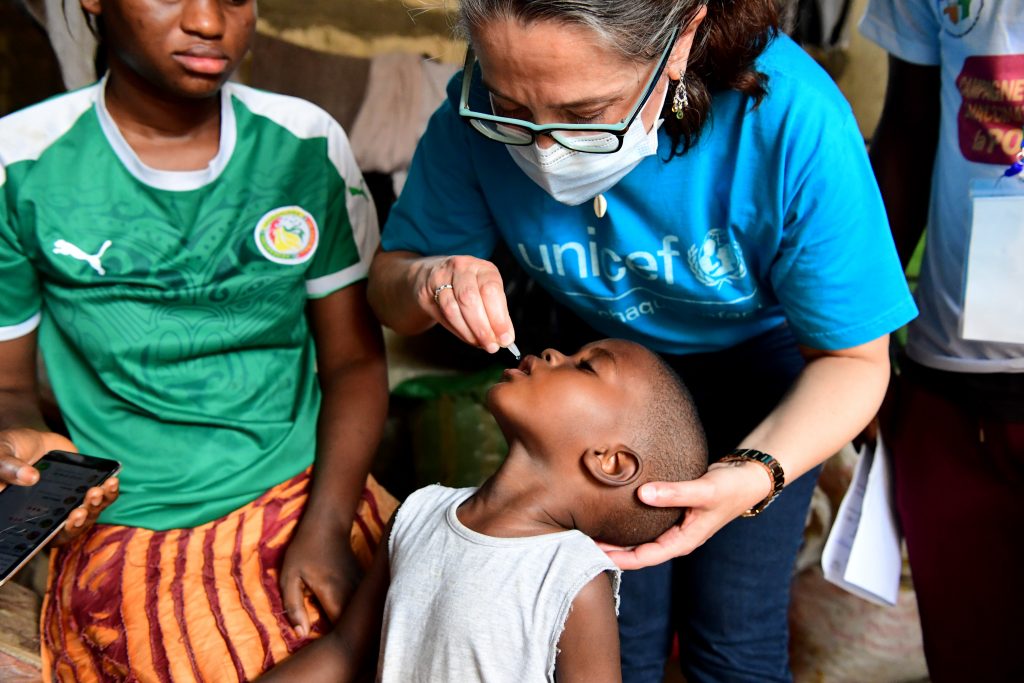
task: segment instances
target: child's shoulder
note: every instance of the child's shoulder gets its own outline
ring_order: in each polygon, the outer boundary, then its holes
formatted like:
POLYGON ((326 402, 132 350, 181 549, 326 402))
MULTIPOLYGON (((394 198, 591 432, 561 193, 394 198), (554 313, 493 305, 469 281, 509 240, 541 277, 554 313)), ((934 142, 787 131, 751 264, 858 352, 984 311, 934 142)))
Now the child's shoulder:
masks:
POLYGON ((451 507, 472 495, 476 488, 452 488, 435 484, 414 491, 400 505, 395 515, 392 538, 399 537, 407 533, 416 534, 436 525, 437 520, 444 518, 451 507))
POLYGON ((435 484, 424 487, 413 492, 401 503, 398 513, 407 516, 431 515, 446 510, 453 504, 469 497, 477 489, 473 488, 453 488, 444 486, 440 484, 435 484))
POLYGON ((58 95, 0 118, 0 168, 11 165, 19 161, 36 159, 47 149, 74 127, 83 114, 91 110, 95 103, 99 85, 95 84, 85 88, 58 95))

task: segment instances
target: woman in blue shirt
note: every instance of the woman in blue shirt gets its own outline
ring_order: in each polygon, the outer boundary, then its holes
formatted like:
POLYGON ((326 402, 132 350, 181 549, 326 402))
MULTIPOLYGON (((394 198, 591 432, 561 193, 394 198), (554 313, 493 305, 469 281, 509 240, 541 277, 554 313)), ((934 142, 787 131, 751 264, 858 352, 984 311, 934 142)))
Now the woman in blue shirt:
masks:
POLYGON ((610 553, 628 573, 623 583, 621 626, 624 681, 660 680, 673 632, 679 633, 683 670, 688 680, 788 680, 786 615, 789 582, 818 465, 863 428, 876 412, 888 381, 888 334, 916 315, 889 233, 885 214, 851 109, 830 80, 791 40, 776 33, 773 1, 461 0, 460 22, 471 47, 464 72, 454 78, 418 149, 406 186, 392 213, 370 272, 369 297, 378 317, 400 333, 415 334, 439 322, 467 343, 494 352, 515 340, 500 275, 488 258, 500 239, 528 273, 600 334, 636 340, 661 353, 682 375, 698 403, 714 462, 699 481, 647 484, 640 495, 648 504, 688 508, 680 524, 654 543, 610 553))

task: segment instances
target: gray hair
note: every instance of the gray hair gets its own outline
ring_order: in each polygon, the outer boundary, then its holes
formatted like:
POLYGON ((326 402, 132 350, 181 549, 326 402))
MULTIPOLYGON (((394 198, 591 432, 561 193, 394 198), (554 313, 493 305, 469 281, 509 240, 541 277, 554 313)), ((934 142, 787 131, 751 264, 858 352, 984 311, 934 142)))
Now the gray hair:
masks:
POLYGON ((665 47, 673 30, 677 28, 682 29, 706 0, 460 0, 458 30, 462 37, 470 42, 472 30, 494 21, 515 20, 525 24, 537 21, 552 21, 581 26, 590 29, 610 47, 630 61, 645 62, 655 59, 665 47))

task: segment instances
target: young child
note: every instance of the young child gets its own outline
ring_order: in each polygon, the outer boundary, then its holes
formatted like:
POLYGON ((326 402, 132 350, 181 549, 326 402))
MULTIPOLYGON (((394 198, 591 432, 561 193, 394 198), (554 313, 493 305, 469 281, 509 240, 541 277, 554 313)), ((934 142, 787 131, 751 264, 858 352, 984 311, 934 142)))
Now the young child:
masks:
POLYGON ((376 651, 373 635, 383 618, 377 679, 386 682, 429 681, 487 682, 564 681, 621 681, 616 616, 619 571, 594 540, 627 547, 651 540, 678 521, 680 509, 648 507, 637 500, 636 489, 647 481, 695 479, 707 469, 706 445, 692 400, 676 375, 655 355, 633 342, 603 339, 568 357, 552 349, 526 359, 488 392, 488 405, 509 443, 509 453, 499 470, 478 489, 423 488, 410 496, 395 516, 388 546, 379 550, 374 566, 336 630, 270 673, 265 680, 339 681, 358 676, 362 658, 376 651))
POLYGON ((0 483, 29 485, 38 478, 31 465, 49 448, 62 447, 121 460, 120 497, 100 516, 98 525, 54 555, 41 626, 45 678, 65 680, 249 681, 305 644, 328 624, 308 598, 335 620, 372 556, 394 502, 366 476, 387 414, 387 379, 380 331, 365 302, 365 274, 379 237, 376 216, 343 131, 325 112, 308 103, 227 82, 250 46, 256 21, 255 0, 82 0, 82 8, 97 22, 109 70, 99 83, 0 119, 0 483), (40 349, 72 443, 49 430, 38 409, 36 350, 40 349))

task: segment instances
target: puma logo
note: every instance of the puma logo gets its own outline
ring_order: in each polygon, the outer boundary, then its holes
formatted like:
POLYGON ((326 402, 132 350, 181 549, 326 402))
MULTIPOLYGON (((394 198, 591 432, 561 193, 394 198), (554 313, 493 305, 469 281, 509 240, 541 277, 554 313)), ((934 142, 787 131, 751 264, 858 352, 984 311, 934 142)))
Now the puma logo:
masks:
POLYGON ((96 254, 88 254, 77 246, 63 239, 60 239, 54 242, 53 254, 70 256, 75 259, 87 262, 100 276, 105 275, 105 270, 102 265, 101 259, 106 250, 112 245, 112 240, 106 240, 102 245, 96 254))

